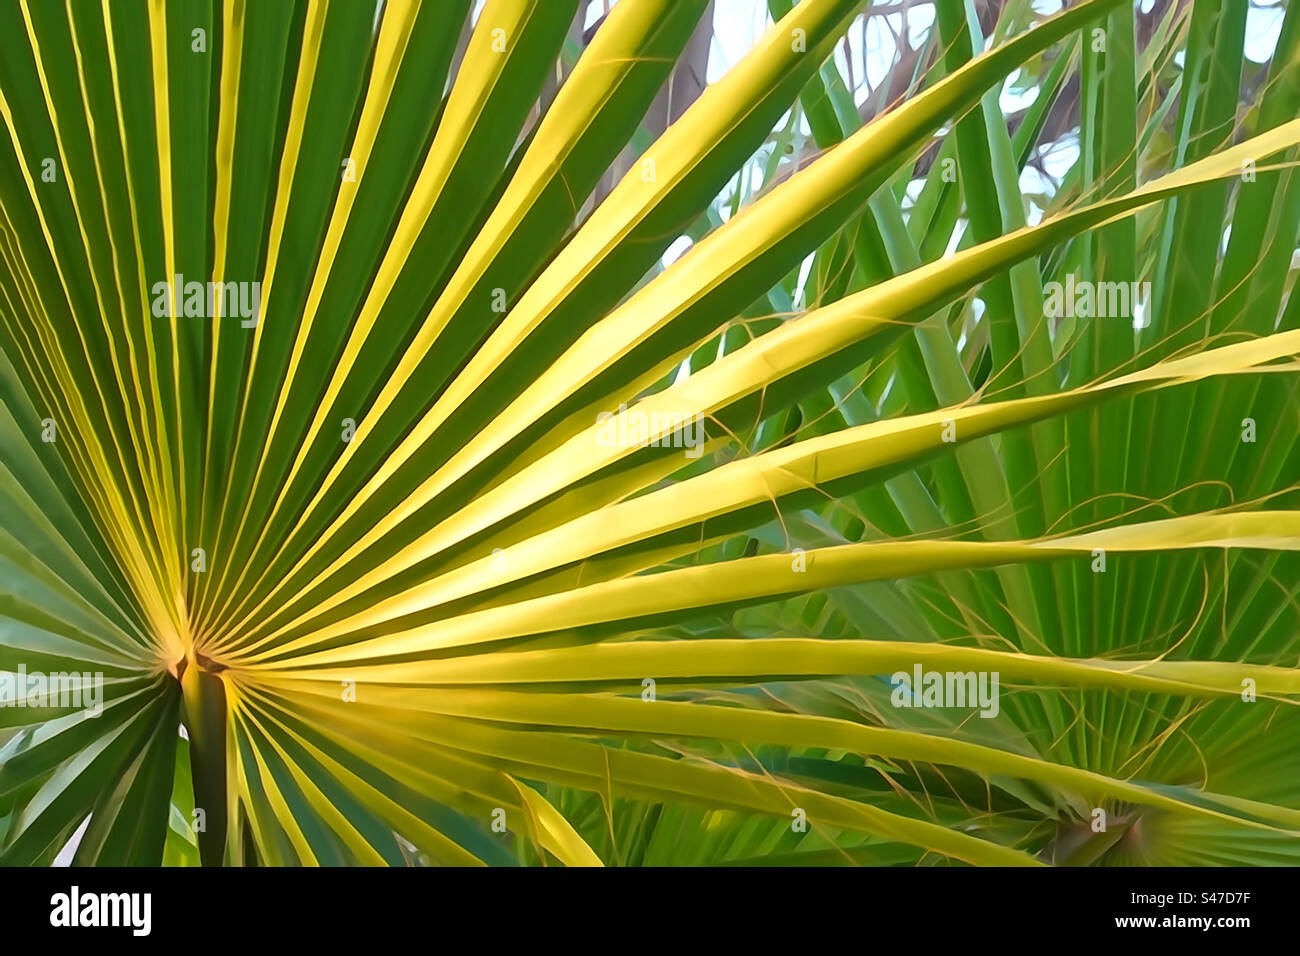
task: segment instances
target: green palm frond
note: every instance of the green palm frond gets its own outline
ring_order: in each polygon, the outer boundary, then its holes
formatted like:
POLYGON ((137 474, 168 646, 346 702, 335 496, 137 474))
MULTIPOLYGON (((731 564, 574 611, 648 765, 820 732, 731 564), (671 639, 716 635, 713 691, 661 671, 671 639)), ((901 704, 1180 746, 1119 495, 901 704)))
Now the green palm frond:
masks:
POLYGON ((858 98, 835 61, 837 44, 864 19, 859 0, 770 0, 771 29, 683 112, 669 92, 714 14, 708 0, 621 0, 589 30, 580 0, 69 0, 15 0, 0 18, 0 671, 93 676, 97 700, 0 707, 0 863, 133 865, 1190 864, 1292 864, 1300 851, 1300 564, 1297 240, 1300 236, 1300 7, 1289 5, 1271 62, 1257 77, 1243 55, 1246 3, 1218 0, 1163 6, 1148 28, 1127 0, 1085 0, 1045 19, 1017 0, 982 24, 973 3, 941 5, 892 102, 858 98), (1076 110, 1078 161, 1040 205, 1023 177, 1062 110, 1076 110), (1052 312, 1049 298, 1077 281, 1151 285, 1121 316, 1052 312), (898 677, 915 671, 993 679, 994 701, 910 699, 898 677), (1037 77, 1037 98, 1009 128, 999 96, 1011 75, 1037 77))

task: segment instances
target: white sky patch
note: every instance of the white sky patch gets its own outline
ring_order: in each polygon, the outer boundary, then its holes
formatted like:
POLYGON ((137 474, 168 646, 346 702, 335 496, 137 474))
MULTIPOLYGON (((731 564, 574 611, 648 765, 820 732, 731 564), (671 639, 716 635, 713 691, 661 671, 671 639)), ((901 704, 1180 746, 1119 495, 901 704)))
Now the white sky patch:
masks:
POLYGON ((878 407, 883 407, 894 387, 897 377, 896 373, 889 377, 878 401, 878 407))
MULTIPOLYGON (((878 86, 886 79, 898 55, 896 35, 902 28, 901 18, 896 17, 872 17, 867 21, 866 28, 867 47, 865 54, 867 81, 873 87, 878 86)), ((858 29, 855 33, 860 38, 863 31, 858 29)))
POLYGON ((1139 293, 1134 299, 1132 303, 1132 328, 1136 330, 1145 328, 1149 321, 1148 316, 1150 304, 1145 297, 1141 293, 1142 285, 1139 285, 1139 293))
POLYGON ((1284 16, 1284 3, 1271 7, 1261 7, 1251 6, 1247 12, 1244 51, 1246 57, 1255 63, 1264 63, 1271 58, 1277 45, 1284 16))
POLYGON ((971 314, 961 331, 956 346, 960 351, 966 344, 970 334, 979 324, 986 310, 986 306, 983 300, 977 297, 971 301, 971 314))
POLYGON ((596 0, 592 2, 586 7, 583 30, 589 29, 605 15, 605 9, 607 6, 612 8, 616 0, 596 0))
POLYGON ((1053 188, 1051 182, 1045 178, 1035 166, 1027 165, 1022 171, 1018 181, 1022 193, 1039 193, 1050 192, 1053 188))
POLYGON ((661 260, 664 267, 666 268, 670 266, 675 262, 691 248, 693 244, 693 240, 688 236, 683 235, 673 241, 664 253, 661 260))
MULTIPOLYGON (((1019 178, 1019 186, 1022 193, 1026 195, 1050 196, 1054 194, 1056 186, 1052 182, 1046 179, 1038 169, 1030 165, 1026 165, 1019 178)), ((1028 225, 1036 225, 1041 222, 1044 212, 1043 208, 1036 202, 1031 199, 1027 202, 1026 221, 1028 225)))
POLYGON ((714 38, 707 70, 707 81, 711 84, 715 82, 746 55, 771 24, 766 3, 752 0, 715 0, 714 13, 714 38))
POLYGON ((909 44, 914 48, 919 47, 924 41, 935 21, 935 9, 933 4, 927 3, 908 10, 906 18, 909 44))
POLYGON ((77 850, 91 819, 91 814, 87 816, 56 856, 51 865, 55 867, 67 867, 71 866, 77 850))
POLYGON ((1076 135, 1072 134, 1067 137, 1057 141, 1041 153, 1040 158, 1043 167, 1049 175, 1058 180, 1062 179, 1074 165, 1078 162, 1080 154, 1080 146, 1076 135))
POLYGON ((951 237, 945 252, 945 257, 950 257, 956 252, 968 224, 967 219, 963 218, 956 223, 951 237))
POLYGON ((861 68, 852 69, 850 62, 851 57, 853 64, 861 64, 862 60, 859 26, 860 18, 849 27, 847 38, 851 48, 857 37, 857 50, 846 53, 843 43, 837 43, 833 51, 833 61, 836 70, 848 85, 851 79, 855 85, 852 90, 855 103, 859 105, 865 99, 867 91, 861 82, 861 68))
POLYGON ((772 151, 770 146, 765 146, 759 150, 749 168, 749 183, 747 189, 748 195, 752 196, 761 190, 765 181, 764 173, 767 161, 772 151))
POLYGON ((926 185, 926 179, 913 179, 908 182, 905 188, 904 198, 902 202, 902 207, 905 211, 911 209, 919 198, 926 185))
POLYGON ((1023 71, 1018 69, 1005 82, 999 96, 999 105, 1003 112, 1008 114, 1017 112, 1027 108, 1035 102, 1039 94, 1039 87, 1034 85, 1020 91, 1013 89, 1013 83, 1019 79, 1023 71))
POLYGON ((807 308, 806 295, 806 285, 814 263, 815 254, 809 254, 801 263, 797 282, 794 294, 792 298, 796 308, 807 308))

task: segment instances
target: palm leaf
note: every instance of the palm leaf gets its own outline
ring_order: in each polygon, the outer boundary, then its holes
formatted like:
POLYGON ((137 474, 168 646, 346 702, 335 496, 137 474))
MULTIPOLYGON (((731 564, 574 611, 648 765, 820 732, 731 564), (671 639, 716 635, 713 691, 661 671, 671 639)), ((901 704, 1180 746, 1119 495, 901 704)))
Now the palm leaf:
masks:
POLYGON ((706 0, 622 0, 585 36, 579 0, 30 3, 0 9, 0 668, 96 675, 103 695, 93 720, 67 699, 0 710, 0 863, 47 864, 70 845, 79 864, 447 865, 1233 863, 1294 862, 1300 823, 1297 752, 1295 373, 1300 342, 1290 265, 1300 227, 1295 8, 1289 9, 1258 108, 1238 131, 1245 6, 1214 0, 1166 12, 1146 49, 1122 0, 1087 0, 1045 20, 1012 2, 989 31, 971 4, 943 6, 899 99, 864 123, 834 51, 865 14, 856 0, 772 0, 769 32, 669 125, 647 120, 715 13, 706 0), (1155 277, 1150 323, 1142 330, 1044 317, 1045 285, 1075 271, 1095 281, 1155 277), (1031 216, 1022 175, 1077 75, 1080 156, 1047 216, 1031 216), (912 669, 1002 677, 997 713, 898 705, 895 683, 912 669), (177 277, 257 289, 251 314, 236 297, 199 305, 155 291, 177 277), (1011 131, 998 98, 1009 75, 1040 70, 1040 98, 1011 131), (610 422, 648 421, 640 436, 608 441, 610 422), (1161 84, 1179 43, 1186 56, 1175 93, 1161 84))

